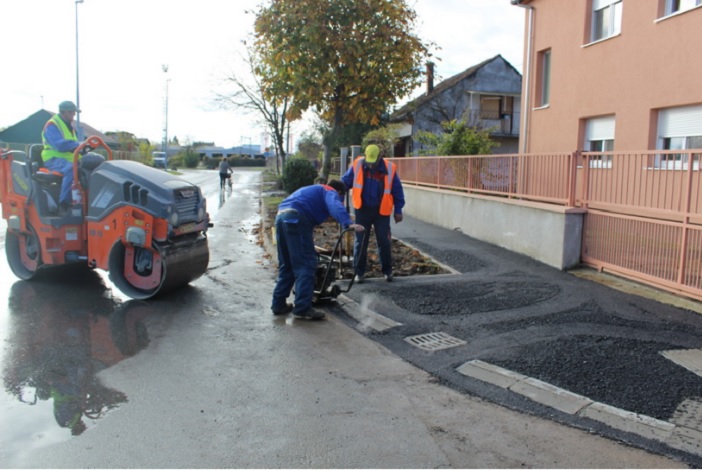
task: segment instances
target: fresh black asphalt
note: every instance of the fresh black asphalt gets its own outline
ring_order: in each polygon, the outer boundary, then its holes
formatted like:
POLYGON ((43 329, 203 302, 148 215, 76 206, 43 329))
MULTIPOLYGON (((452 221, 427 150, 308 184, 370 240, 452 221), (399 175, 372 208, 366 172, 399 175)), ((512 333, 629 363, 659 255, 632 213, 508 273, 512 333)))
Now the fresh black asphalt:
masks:
POLYGON ((611 428, 599 422, 555 410, 510 391, 461 374, 456 369, 466 362, 477 359, 531 377, 616 408, 668 421, 684 400, 702 398, 702 377, 663 357, 662 351, 702 348, 702 314, 617 290, 553 268, 522 255, 474 239, 454 230, 445 229, 407 217, 402 223, 392 225, 393 237, 415 247, 435 260, 456 270, 458 274, 398 277, 391 283, 376 278, 353 286, 346 295, 358 304, 402 324, 381 332, 365 328, 345 312, 343 296, 332 309, 345 321, 407 361, 429 372, 446 386, 525 412, 552 419, 662 454, 678 458, 695 467, 702 466, 702 452, 694 455, 671 448, 659 442, 611 428), (465 341, 465 345, 432 352, 425 351, 407 342, 404 338, 439 331, 465 341))

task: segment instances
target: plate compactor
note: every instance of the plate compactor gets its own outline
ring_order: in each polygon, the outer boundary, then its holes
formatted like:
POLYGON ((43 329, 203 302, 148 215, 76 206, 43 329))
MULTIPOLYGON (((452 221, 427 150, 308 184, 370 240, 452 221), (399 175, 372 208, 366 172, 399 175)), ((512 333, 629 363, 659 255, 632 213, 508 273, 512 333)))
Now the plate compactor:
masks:
POLYGON ((73 163, 74 179, 72 191, 73 201, 68 208, 58 204, 63 175, 48 171, 43 165, 39 146, 30 147, 29 152, 0 150, 0 201, 2 205, 2 216, 7 222, 5 246, 8 265, 19 279, 29 280, 46 268, 74 263, 85 263, 89 267, 107 271, 111 280, 120 291, 133 299, 146 299, 193 281, 206 272, 209 260, 209 251, 206 232, 211 225, 204 197, 199 187, 167 172, 134 161, 113 160, 111 151, 99 137, 91 136, 75 150, 73 163), (97 153, 85 152, 100 148, 105 150, 107 158, 97 153))
MULTIPOLYGON (((317 247, 317 255, 318 261, 315 276, 315 284, 313 296, 313 304, 320 305, 334 301, 340 294, 349 292, 354 282, 354 278, 355 270, 349 266, 350 262, 344 262, 341 247, 342 242, 347 234, 350 235, 355 229, 349 228, 341 231, 340 235, 335 245, 331 251, 321 249, 317 247), (345 288, 342 288, 338 281, 344 278, 347 270, 350 270, 351 278, 345 288)), ((351 243, 347 240, 345 251, 348 252, 352 251, 351 243)))

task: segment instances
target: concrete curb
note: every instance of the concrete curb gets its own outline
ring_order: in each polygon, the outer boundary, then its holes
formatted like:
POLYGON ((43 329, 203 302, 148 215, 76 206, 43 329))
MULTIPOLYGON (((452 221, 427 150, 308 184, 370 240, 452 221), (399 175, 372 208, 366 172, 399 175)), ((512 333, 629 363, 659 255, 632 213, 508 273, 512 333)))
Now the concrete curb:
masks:
POLYGON ((514 392, 537 402, 566 413, 594 420, 616 429, 661 442, 674 448, 702 457, 702 430, 661 420, 624 410, 601 403, 541 381, 479 360, 472 360, 455 369, 461 374, 514 392))

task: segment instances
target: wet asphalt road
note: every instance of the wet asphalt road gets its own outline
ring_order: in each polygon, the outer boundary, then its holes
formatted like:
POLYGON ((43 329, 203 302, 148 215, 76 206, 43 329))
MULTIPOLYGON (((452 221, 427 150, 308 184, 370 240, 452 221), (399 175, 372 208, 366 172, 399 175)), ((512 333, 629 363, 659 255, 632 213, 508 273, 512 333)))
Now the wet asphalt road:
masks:
MULTIPOLYGON (((619 291, 549 267, 524 256, 472 239, 460 233, 407 218, 400 224, 392 224, 393 236, 419 249, 439 262, 456 270, 458 274, 414 277, 396 277, 393 283, 371 278, 361 285, 355 284, 346 296, 360 306, 402 324, 381 332, 366 327, 344 312, 351 307, 341 296, 337 310, 348 323, 404 359, 436 376, 446 385, 464 393, 476 395, 515 409, 545 417, 667 455, 679 456, 696 467, 702 465, 702 434, 695 434, 685 453, 654 439, 647 439, 574 414, 564 413, 501 387, 461 374, 456 369, 463 364, 476 359, 547 383, 606 405, 666 422, 672 422, 690 402, 696 406, 702 398, 702 377, 664 357, 662 351, 702 349, 702 314, 619 291), (467 343, 456 347, 427 352, 408 342, 404 338, 442 332, 467 343)), ((699 430, 700 412, 689 418, 699 430)))
MULTIPOLYGON (((441 261, 457 266, 479 266, 472 274, 398 280, 393 285, 369 282, 352 290, 351 296, 391 286, 375 309, 385 315, 407 315, 399 329, 363 337, 341 323, 359 327, 341 308, 325 322, 307 322, 271 316, 268 309, 274 272, 262 259, 253 229, 258 222, 259 186, 238 180, 240 188, 209 205, 217 221, 210 234, 211 261, 207 275, 172 295, 147 301, 132 301, 119 294, 101 273, 72 267, 32 283, 13 280, 0 286, 8 305, 0 308, 1 361, 4 387, 0 400, 0 467, 54 468, 299 467, 419 468, 476 467, 674 467, 680 461, 695 464, 694 457, 624 434, 596 428, 598 423, 568 423, 568 417, 483 382, 452 374, 451 364, 462 363, 460 347, 436 353, 419 352, 397 335, 415 319, 425 326, 437 326, 448 313, 426 315, 443 302, 426 302, 426 289, 408 289, 413 283, 438 286, 468 275, 483 282, 492 279, 489 251, 462 261, 454 254, 441 261), (671 462, 593 435, 591 430, 676 459, 671 462), (389 352, 383 346, 435 375, 444 386, 389 352), (492 403, 505 404, 528 414, 514 413, 492 403), (588 430, 584 432, 558 425, 555 420, 588 430), (401 309, 400 302, 412 296, 417 300, 401 309)), ((517 332, 493 333, 491 352, 503 350, 521 334, 517 332)), ((446 234, 420 225, 422 243, 441 247, 446 234)), ((454 318, 489 316, 477 303, 454 318)), ((465 347, 479 352, 477 333, 465 347)), ((488 328, 475 322, 475 333, 488 328)), ((416 224, 409 221, 400 227, 410 229, 416 224)))

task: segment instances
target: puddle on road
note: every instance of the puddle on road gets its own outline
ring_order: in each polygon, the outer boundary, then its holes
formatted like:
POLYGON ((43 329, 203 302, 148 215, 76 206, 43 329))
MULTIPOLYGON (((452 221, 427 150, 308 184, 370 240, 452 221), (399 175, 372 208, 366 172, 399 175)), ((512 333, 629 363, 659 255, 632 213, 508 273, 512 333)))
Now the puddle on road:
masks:
POLYGON ((4 461, 15 461, 29 451, 78 436, 127 399, 124 393, 104 386, 96 376, 101 371, 137 353, 148 345, 149 337, 143 320, 153 310, 142 302, 132 301, 116 305, 97 273, 88 270, 67 275, 58 271, 46 274, 46 281, 17 281, 9 288, 7 309, 0 308, 0 319, 4 327, 1 334, 4 347, 0 355, 0 367, 3 379, 3 389, 0 395, 0 439, 4 461))

